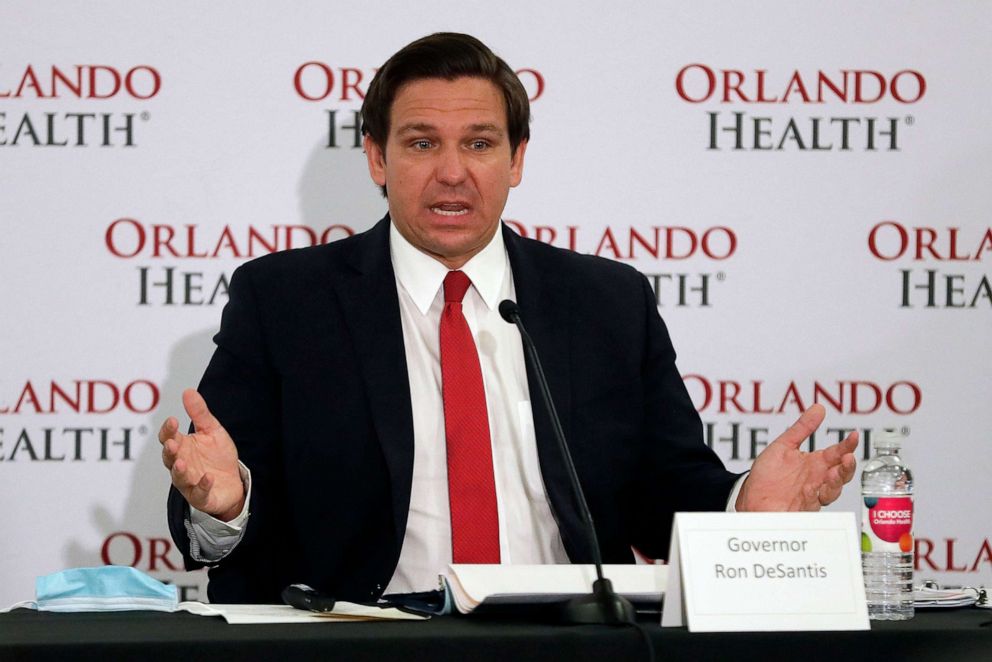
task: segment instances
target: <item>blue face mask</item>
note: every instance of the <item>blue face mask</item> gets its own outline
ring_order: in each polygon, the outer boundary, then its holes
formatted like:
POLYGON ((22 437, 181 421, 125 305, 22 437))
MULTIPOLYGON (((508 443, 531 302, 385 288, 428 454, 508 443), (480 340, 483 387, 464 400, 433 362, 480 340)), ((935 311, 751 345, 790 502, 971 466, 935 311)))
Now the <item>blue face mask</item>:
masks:
POLYGON ((102 566, 104 567, 70 569, 36 578, 36 593, 37 609, 41 611, 66 612, 114 611, 137 610, 176 611, 178 604, 178 589, 174 586, 165 584, 133 568, 124 566, 102 566))

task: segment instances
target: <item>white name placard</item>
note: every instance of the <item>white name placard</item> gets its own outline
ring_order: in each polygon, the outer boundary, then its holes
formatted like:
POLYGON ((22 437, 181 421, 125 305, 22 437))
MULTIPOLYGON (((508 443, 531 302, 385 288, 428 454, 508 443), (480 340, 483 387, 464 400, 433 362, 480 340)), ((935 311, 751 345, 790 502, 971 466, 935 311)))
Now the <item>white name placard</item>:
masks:
POLYGON ((688 626, 689 631, 869 630, 856 521, 853 512, 839 513, 677 513, 674 519, 669 560, 669 578, 663 606, 662 626, 688 626))

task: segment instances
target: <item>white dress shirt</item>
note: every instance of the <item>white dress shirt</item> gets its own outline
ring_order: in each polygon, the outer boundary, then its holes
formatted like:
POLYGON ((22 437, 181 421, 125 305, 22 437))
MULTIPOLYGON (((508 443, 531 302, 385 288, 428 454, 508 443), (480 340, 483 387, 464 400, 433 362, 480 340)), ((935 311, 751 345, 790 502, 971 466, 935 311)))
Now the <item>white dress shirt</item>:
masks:
MULTIPOLYGON (((502 300, 515 298, 513 279, 501 231, 497 231, 487 246, 460 269, 472 280, 461 307, 478 349, 488 412, 499 523, 501 563, 515 564, 568 563, 558 528, 551 512, 539 465, 522 343, 516 327, 502 320, 497 307, 502 300)), ((437 576, 452 561, 452 545, 439 341, 439 325, 444 303, 442 283, 449 269, 414 247, 391 225, 390 248, 397 285, 411 395, 415 443, 413 476, 408 521, 399 562, 386 593, 437 589, 437 576)))

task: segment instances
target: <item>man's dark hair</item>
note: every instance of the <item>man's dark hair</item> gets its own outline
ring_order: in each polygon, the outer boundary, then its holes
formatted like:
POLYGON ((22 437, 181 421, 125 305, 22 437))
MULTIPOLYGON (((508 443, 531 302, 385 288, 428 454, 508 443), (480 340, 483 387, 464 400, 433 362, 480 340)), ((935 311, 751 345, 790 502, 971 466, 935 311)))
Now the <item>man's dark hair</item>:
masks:
POLYGON ((441 32, 414 41, 390 57, 378 71, 370 84, 361 109, 363 135, 368 135, 384 151, 390 128, 389 123, 392 104, 400 87, 409 82, 422 79, 440 79, 453 80, 463 77, 483 78, 494 84, 501 92, 504 98, 511 151, 515 151, 521 142, 529 140, 529 124, 530 116, 528 96, 519 79, 506 62, 497 56, 484 44, 476 38, 466 34, 441 32))

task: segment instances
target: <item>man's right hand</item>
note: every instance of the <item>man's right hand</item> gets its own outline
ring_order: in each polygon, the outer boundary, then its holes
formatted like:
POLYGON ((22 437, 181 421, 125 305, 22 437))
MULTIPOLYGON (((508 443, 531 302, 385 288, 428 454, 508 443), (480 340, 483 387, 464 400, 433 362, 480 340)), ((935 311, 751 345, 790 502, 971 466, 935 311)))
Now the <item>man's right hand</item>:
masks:
POLYGON ((170 471, 172 483, 184 497, 191 507, 213 516, 222 521, 230 521, 240 513, 244 506, 245 492, 240 474, 236 446, 226 430, 210 412, 202 396, 195 389, 186 389, 182 395, 183 405, 193 424, 195 431, 192 435, 181 434, 177 418, 170 416, 163 424, 159 432, 163 462, 170 471))

